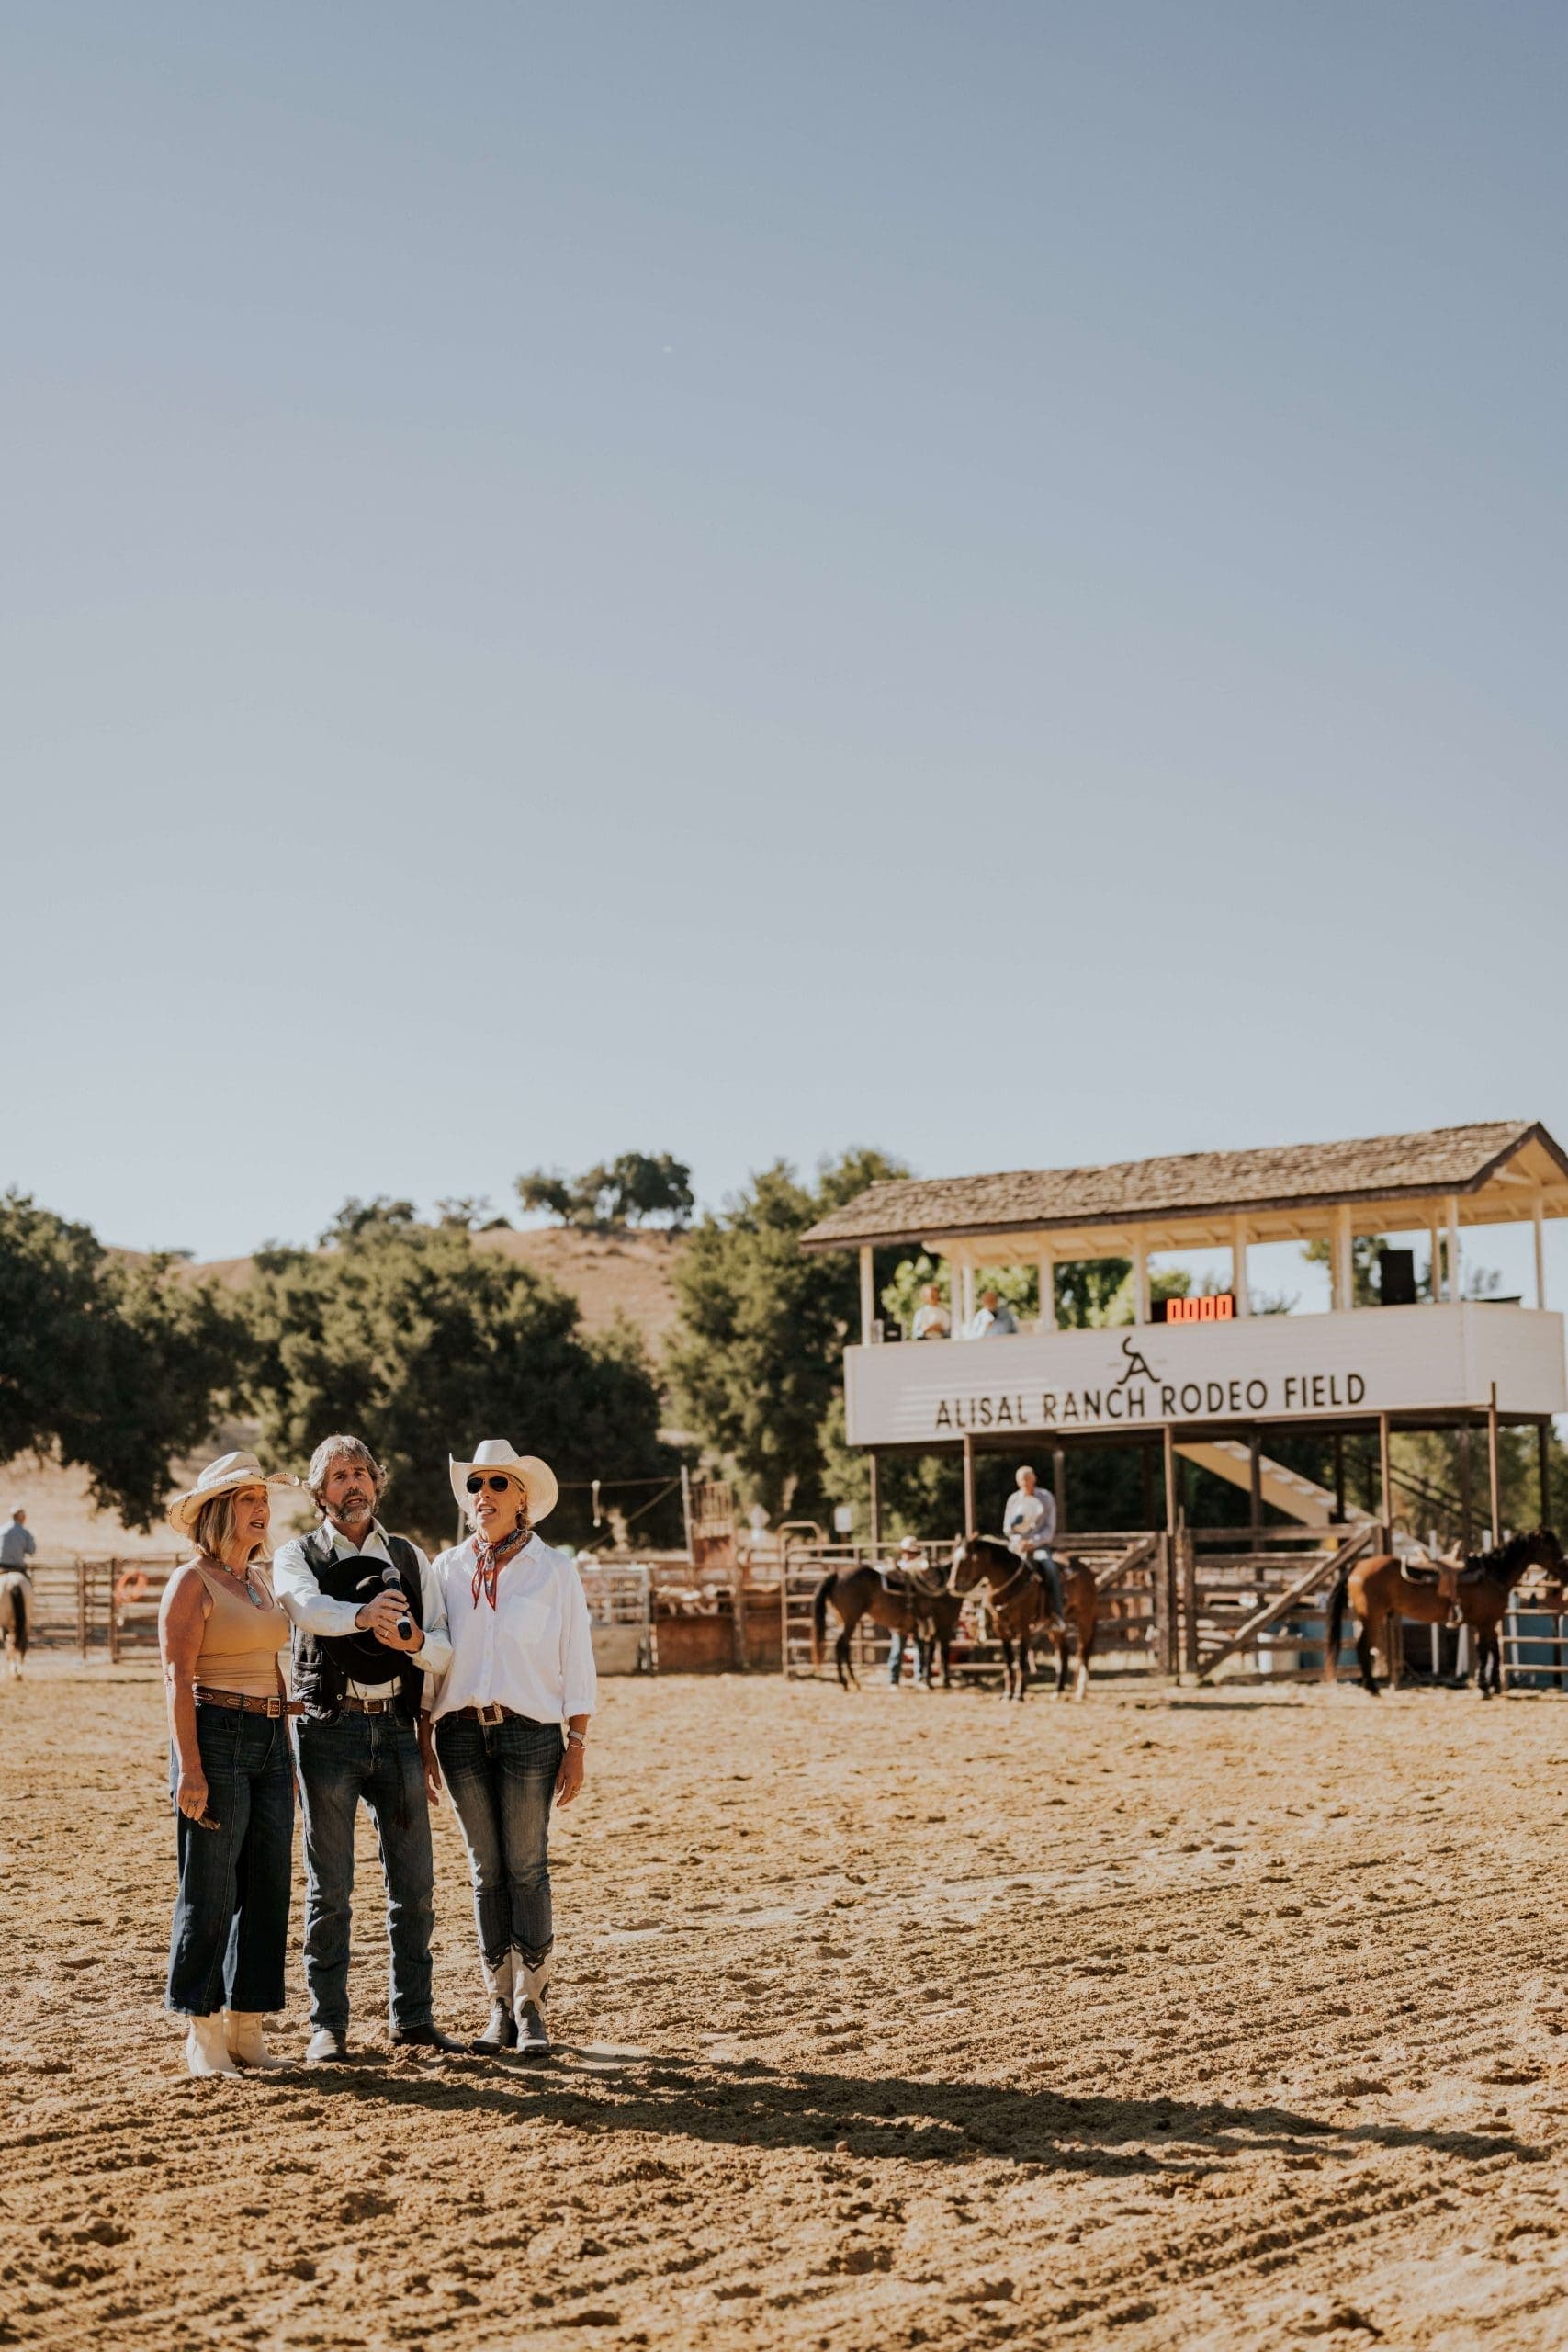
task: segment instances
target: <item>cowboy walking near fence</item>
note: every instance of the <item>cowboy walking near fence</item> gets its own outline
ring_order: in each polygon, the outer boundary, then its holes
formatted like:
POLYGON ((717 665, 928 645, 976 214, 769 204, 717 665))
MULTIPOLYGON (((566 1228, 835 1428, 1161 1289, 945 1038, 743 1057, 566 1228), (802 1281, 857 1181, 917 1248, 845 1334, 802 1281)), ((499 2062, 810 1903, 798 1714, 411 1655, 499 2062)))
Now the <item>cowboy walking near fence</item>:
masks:
POLYGON ((375 1513, 387 1479, 367 1446, 356 1437, 338 1433, 322 1440, 312 1457, 307 1483, 323 1521, 317 1532, 282 1546, 273 1566, 277 1596, 294 1628, 292 1688, 303 1710, 295 1732, 308 1871, 305 1958, 312 2028, 306 2064, 332 2064, 347 2056, 355 1813, 362 1798, 376 1820, 387 1894, 390 1965, 389 2021, 392 2042, 454 2050, 462 2046, 438 2031, 433 2020, 431 1941, 434 1920, 434 1864, 428 1806, 437 1801, 438 1776, 421 1733, 427 1674, 439 1677, 451 1660, 444 1600, 421 1547, 383 1529, 375 1513))

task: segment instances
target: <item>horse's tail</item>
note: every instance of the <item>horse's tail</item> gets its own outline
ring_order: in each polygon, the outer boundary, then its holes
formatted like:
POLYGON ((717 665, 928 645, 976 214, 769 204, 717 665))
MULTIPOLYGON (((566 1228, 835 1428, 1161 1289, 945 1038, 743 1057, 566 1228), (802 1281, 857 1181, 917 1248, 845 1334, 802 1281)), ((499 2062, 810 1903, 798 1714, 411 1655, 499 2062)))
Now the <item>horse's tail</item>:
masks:
POLYGON ((1350 1569, 1348 1565, 1340 1571, 1333 1589, 1328 1608, 1325 1665, 1325 1679, 1331 1683, 1337 1680, 1337 1663, 1348 1601, 1350 1569))
POLYGON ((837 1571, 829 1571, 821 1580, 813 1595, 812 1614, 812 1664, 814 1672, 819 1665, 821 1645, 826 1637, 829 1597, 837 1577, 837 1571))

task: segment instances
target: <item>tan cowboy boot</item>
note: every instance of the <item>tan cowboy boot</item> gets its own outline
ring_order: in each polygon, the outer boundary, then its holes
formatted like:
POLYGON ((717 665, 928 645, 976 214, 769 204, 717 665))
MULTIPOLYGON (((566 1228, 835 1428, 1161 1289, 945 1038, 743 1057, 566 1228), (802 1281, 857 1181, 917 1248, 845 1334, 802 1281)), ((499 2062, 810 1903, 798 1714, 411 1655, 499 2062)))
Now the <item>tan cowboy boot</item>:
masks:
POLYGON ((223 2016, 217 2013, 202 2017, 193 2016, 189 2018, 186 2048, 187 2068, 191 2075, 200 2076, 232 2074, 238 2071, 227 2047, 223 2016))
POLYGON ((227 2050, 230 2055, 241 2068, 272 2069, 288 2068, 294 2063, 286 2057, 268 2052, 265 2044, 265 2013, 230 2011, 225 2012, 227 2050))

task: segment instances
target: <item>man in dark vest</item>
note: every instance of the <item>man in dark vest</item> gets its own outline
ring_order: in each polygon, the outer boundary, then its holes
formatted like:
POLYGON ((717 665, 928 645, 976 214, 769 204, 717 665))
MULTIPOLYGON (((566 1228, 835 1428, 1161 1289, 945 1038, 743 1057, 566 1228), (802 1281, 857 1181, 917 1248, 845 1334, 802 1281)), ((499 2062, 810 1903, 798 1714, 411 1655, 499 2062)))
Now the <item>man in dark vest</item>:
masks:
POLYGON ((376 1819, 387 1890, 392 2043, 457 2051, 467 2046, 438 2032, 433 2020, 431 1941, 434 1916, 434 1866, 428 1807, 437 1800, 434 1762, 419 1721, 427 1705, 424 1675, 441 1676, 451 1660, 444 1602, 423 1551, 406 1538, 386 1534, 376 1515, 386 1476, 360 1439, 339 1433, 322 1440, 311 1458, 308 1484, 323 1522, 316 1532, 283 1544, 272 1564, 276 1595, 293 1624, 292 1696, 303 1704, 295 1733, 307 1865, 305 1960, 312 2027, 306 2064, 332 2064, 346 2057, 355 1815, 362 1798, 376 1819))

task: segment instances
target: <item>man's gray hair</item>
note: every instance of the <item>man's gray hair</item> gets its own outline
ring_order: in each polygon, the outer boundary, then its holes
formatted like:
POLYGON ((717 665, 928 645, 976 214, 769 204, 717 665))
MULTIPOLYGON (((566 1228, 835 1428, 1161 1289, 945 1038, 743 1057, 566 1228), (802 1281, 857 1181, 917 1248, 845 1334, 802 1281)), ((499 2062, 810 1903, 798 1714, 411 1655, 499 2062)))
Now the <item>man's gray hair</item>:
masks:
POLYGON ((334 1433, 321 1441, 311 1456, 307 1477, 308 1487, 319 1510, 324 1510, 323 1490, 326 1478, 333 1463, 340 1457, 347 1457, 362 1464, 368 1469, 373 1482, 374 1498, 378 1503, 387 1485, 387 1475, 362 1440, 349 1433, 334 1433))

